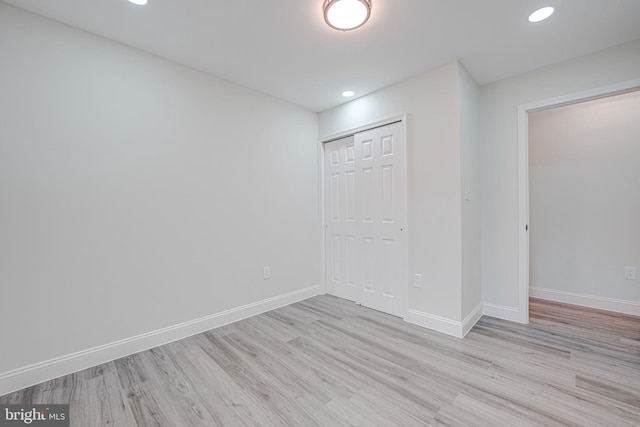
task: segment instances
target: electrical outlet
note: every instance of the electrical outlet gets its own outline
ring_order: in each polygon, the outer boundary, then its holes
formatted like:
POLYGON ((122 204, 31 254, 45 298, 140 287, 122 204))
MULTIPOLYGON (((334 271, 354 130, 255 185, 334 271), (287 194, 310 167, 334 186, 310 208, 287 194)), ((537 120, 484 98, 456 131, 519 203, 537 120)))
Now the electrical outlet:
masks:
POLYGON ((265 266, 263 269, 263 279, 270 279, 271 275, 270 267, 269 266, 265 266))
POLYGON ((421 288, 423 287, 422 276, 421 274, 414 274, 413 283, 414 281, 414 287, 417 288, 421 288))
POLYGON ((624 267, 624 278, 627 280, 636 280, 637 275, 637 271, 636 267, 624 267))

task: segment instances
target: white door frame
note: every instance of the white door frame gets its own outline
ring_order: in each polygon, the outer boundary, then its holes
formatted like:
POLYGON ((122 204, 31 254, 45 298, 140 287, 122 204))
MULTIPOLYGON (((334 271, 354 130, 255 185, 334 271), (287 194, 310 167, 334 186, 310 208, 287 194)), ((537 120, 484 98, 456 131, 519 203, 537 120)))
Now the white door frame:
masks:
POLYGON ((519 230, 518 237, 518 267, 519 277, 518 282, 519 298, 518 323, 529 323, 529 229, 529 171, 528 148, 528 114, 532 112, 619 94, 640 89, 640 78, 628 81, 557 97, 546 99, 518 106, 518 178, 519 182, 518 191, 519 230))
POLYGON ((326 244, 325 227, 326 221, 325 202, 325 187, 324 183, 325 179, 324 168, 324 144, 328 142, 346 137, 375 128, 398 122, 401 122, 402 134, 400 141, 403 154, 401 162, 402 162, 403 173, 401 175, 401 184, 404 201, 403 211, 401 217, 404 224, 404 229, 401 258, 401 275, 404 286, 401 286, 402 313, 402 317, 405 318, 408 310, 408 247, 409 225, 407 220, 408 204, 407 179, 407 114, 402 114, 382 119, 378 121, 354 128, 346 130, 324 137, 318 139, 318 143, 320 204, 319 208, 320 226, 319 230, 320 248, 320 290, 322 294, 326 294, 326 244))

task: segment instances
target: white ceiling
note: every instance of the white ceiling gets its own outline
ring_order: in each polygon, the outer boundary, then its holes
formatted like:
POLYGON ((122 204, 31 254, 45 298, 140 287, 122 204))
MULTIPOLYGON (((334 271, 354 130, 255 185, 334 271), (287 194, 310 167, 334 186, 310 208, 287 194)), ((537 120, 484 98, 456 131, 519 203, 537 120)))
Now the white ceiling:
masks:
POLYGON ((351 32, 340 32, 329 28, 322 19, 322 0, 152 0, 145 7, 136 6, 124 0, 3 0, 13 5, 186 65, 316 111, 321 111, 347 101, 340 93, 349 88, 361 96, 458 58, 480 85, 567 59, 640 38, 640 0, 373 0, 372 18, 364 27, 351 32), (556 12, 549 20, 536 24, 529 23, 526 18, 533 10, 546 5, 556 6, 556 12))

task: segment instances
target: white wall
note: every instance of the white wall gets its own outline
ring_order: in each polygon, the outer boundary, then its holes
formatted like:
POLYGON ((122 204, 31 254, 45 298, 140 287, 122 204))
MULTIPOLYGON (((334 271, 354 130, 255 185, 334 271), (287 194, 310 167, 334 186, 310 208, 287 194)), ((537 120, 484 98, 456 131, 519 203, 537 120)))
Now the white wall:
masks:
POLYGON ((530 285, 536 287, 625 300, 640 301, 640 283, 623 279, 623 266, 640 266, 640 146, 640 91, 587 102, 529 113, 530 238, 530 285))
POLYGON ((517 145, 517 107, 520 105, 630 80, 640 77, 640 40, 626 44, 481 87, 481 147, 480 151, 482 196, 481 207, 482 229, 482 293, 484 302, 513 308, 518 306, 518 168, 517 145))
POLYGON ((462 223, 462 315, 463 319, 481 304, 480 239, 481 228, 480 207, 480 171, 478 146, 480 141, 479 128, 479 87, 465 69, 460 65, 459 70, 459 95, 461 174, 461 190, 460 188, 462 223), (471 191, 470 201, 465 199, 465 190, 467 186, 471 191))
POLYGON ((0 3, 0 343, 0 373, 319 284, 317 114, 176 64, 0 3), (262 280, 262 266, 271 265, 272 280, 262 280))
POLYGON ((391 86, 320 114, 319 131, 321 138, 378 121, 391 116, 407 113, 408 211, 409 279, 415 272, 423 275, 423 288, 409 287, 409 308, 433 315, 457 321, 461 320, 461 255, 460 142, 458 104, 458 62, 452 62, 434 70, 391 86))

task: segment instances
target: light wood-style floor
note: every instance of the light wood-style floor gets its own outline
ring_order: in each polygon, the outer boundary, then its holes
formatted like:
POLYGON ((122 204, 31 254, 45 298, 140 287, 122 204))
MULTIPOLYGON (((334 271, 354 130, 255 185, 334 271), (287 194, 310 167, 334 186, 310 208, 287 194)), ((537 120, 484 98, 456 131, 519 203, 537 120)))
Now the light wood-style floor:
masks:
POLYGON ((146 351, 0 397, 0 403, 71 403, 71 425, 79 427, 102 426, 399 426, 640 426, 640 318, 625 316, 532 300, 530 325, 520 325, 484 316, 463 341, 433 332, 331 296, 320 296, 167 345, 146 351))

